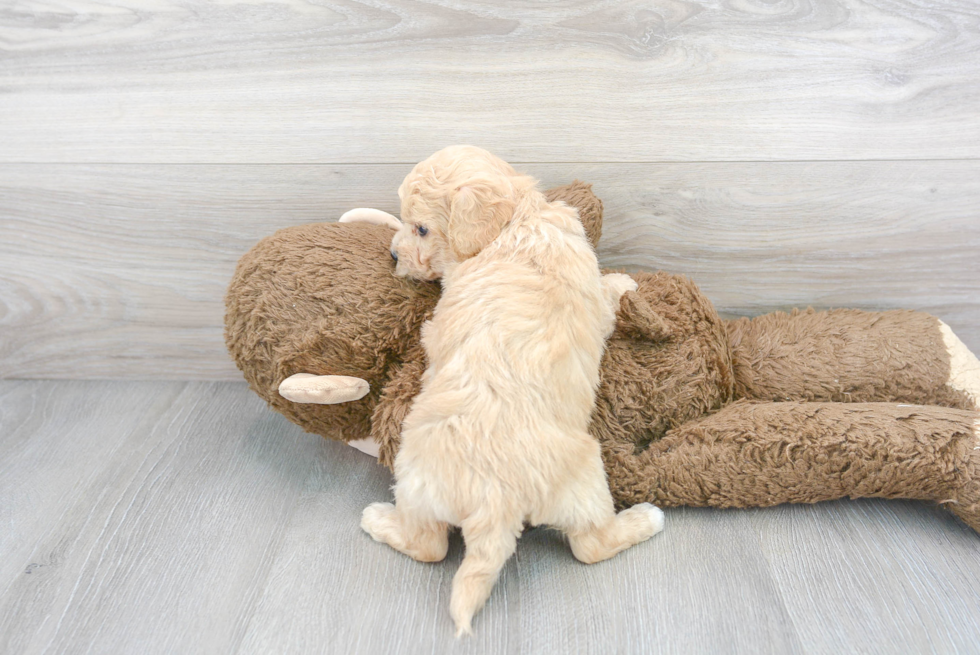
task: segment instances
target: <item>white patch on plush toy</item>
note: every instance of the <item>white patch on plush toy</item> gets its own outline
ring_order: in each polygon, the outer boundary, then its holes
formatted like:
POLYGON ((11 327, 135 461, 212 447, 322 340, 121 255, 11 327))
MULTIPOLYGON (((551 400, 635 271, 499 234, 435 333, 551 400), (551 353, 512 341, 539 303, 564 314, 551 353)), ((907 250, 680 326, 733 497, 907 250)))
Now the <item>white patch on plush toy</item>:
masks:
POLYGON ((950 377, 947 385, 956 390, 964 392, 969 396, 978 410, 980 410, 980 361, 953 332, 950 327, 940 320, 940 329, 946 347, 950 357, 950 377))
POLYGON ((395 230, 399 230, 402 225, 401 221, 396 217, 391 214, 380 210, 369 208, 355 208, 344 213, 340 218, 338 222, 343 223, 366 223, 390 227, 395 230))
POLYGON ((361 452, 371 456, 377 459, 380 455, 379 444, 372 438, 368 437, 363 439, 349 441, 348 444, 361 452))
POLYGON ((288 400, 299 403, 326 404, 337 404, 361 399, 371 390, 368 382, 360 378, 346 376, 314 375, 306 373, 298 373, 284 380, 279 386, 279 394, 288 400))

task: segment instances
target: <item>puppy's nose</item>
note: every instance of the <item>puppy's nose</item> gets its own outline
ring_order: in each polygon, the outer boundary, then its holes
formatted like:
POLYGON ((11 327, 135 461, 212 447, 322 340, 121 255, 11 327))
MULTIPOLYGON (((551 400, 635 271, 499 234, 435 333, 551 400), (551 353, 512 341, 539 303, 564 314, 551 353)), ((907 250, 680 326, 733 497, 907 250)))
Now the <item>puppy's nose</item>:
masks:
POLYGON ((396 263, 398 259, 398 256, 395 250, 391 250, 390 253, 392 258, 396 263))

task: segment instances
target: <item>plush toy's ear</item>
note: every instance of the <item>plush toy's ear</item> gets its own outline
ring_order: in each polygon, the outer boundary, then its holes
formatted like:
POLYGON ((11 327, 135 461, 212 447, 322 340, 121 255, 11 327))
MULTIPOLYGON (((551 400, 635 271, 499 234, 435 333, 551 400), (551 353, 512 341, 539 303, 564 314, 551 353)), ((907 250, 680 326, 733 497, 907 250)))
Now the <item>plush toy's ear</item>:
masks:
POLYGON ((513 216, 514 202, 495 193, 490 186, 481 182, 476 182, 457 188, 451 200, 447 237, 454 254, 461 260, 474 256, 495 239, 513 216))

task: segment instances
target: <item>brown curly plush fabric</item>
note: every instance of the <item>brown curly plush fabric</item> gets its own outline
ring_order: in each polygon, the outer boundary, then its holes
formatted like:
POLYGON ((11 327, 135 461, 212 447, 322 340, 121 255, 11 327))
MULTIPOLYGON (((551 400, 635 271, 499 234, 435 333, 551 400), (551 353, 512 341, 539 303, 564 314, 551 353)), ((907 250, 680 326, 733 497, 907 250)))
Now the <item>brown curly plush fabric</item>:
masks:
POLYGON ((877 313, 843 309, 822 312, 808 311, 777 312, 752 319, 745 318, 730 322, 726 327, 732 348, 737 397, 777 401, 796 399, 816 401, 851 402, 881 401, 935 405, 968 409, 974 407, 967 395, 946 385, 950 375, 950 361, 935 317, 921 312, 898 310, 877 313))
MULTIPOLYGON (((620 507, 647 500, 662 505, 757 506, 864 496, 916 498, 941 502, 980 532, 980 416, 966 395, 949 387, 950 361, 936 318, 917 312, 806 311, 724 322, 692 281, 662 272, 635 274, 639 289, 624 295, 602 367, 591 431, 601 444, 611 490, 620 507)), ((438 301, 439 285, 395 279, 388 251, 391 229, 361 224, 324 224, 287 228, 262 241, 241 260, 227 294, 226 343, 252 388, 278 411, 310 432, 345 441, 371 436, 381 444, 381 462, 392 465, 402 422, 420 386, 425 363, 418 332, 438 301), (372 391, 361 400, 338 405, 295 404, 278 396, 280 381, 299 372, 363 377, 372 391)), ((548 197, 576 206, 594 244, 601 234, 602 205, 586 184, 578 182, 548 192, 548 197)))
POLYGON ((977 436, 977 412, 939 407, 885 403, 755 402, 741 400, 705 417, 677 426, 640 454, 623 442, 603 441, 603 455, 617 501, 624 506, 646 501, 665 506, 687 505, 725 507, 766 506, 789 502, 808 503, 845 497, 879 497, 929 500, 945 504, 975 530, 980 530, 980 451, 977 436))

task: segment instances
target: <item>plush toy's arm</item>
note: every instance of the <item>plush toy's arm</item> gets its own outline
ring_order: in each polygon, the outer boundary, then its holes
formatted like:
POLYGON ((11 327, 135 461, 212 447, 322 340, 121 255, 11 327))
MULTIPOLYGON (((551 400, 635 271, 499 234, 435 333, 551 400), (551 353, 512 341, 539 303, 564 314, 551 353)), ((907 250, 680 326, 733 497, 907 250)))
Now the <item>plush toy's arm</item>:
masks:
POLYGON ((945 324, 929 314, 911 311, 866 312, 857 310, 837 310, 821 312, 806 310, 789 314, 778 312, 751 319, 744 318, 726 323, 732 350, 736 397, 763 400, 804 400, 850 402, 904 402, 970 409, 980 407, 980 363, 945 324))
POLYGON ((632 444, 607 443, 602 446, 611 490, 621 507, 647 501, 662 506, 752 507, 791 503, 810 503, 847 497, 880 497, 930 500, 943 504, 980 533, 980 413, 939 407, 876 403, 757 403, 740 401, 706 417, 675 428, 641 454, 634 453, 632 444))

